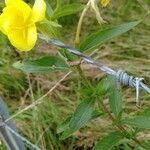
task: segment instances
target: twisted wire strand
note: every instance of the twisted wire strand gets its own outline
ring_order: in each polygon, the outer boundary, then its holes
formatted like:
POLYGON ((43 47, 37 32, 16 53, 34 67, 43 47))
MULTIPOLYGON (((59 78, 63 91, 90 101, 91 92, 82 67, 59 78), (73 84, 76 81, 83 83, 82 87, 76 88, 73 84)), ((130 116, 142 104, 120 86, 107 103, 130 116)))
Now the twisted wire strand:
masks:
POLYGON ((31 145, 29 146, 33 148, 32 149, 36 150, 40 150, 41 149, 37 146, 33 144, 28 140, 27 139, 16 132, 14 126, 10 123, 12 122, 8 122, 6 123, 5 121, 7 117, 8 119, 9 115, 8 113, 7 115, 7 108, 1 99, 1 109, 2 109, 0 113, 0 128, 2 128, 4 129, 0 131, 0 134, 3 136, 1 136, 6 147, 9 149, 22 150, 22 148, 24 149, 22 146, 21 148, 18 144, 18 142, 16 142, 16 139, 17 138, 24 142, 28 145, 31 145), (15 137, 13 136, 16 136, 16 138, 15 137))
POLYGON ((3 125, 5 125, 6 128, 16 136, 22 140, 24 142, 29 145, 35 150, 40 150, 40 148, 33 144, 28 140, 16 132, 6 124, 4 122, 3 125))
POLYGON ((64 48, 73 54, 74 54, 80 57, 86 62, 93 65, 97 66, 98 68, 99 69, 107 74, 112 75, 116 77, 120 83, 126 86, 133 87, 136 89, 136 102, 138 106, 140 103, 140 94, 139 94, 141 89, 145 90, 146 91, 150 94, 150 88, 142 82, 143 78, 135 77, 129 75, 125 72, 121 70, 116 71, 103 64, 100 64, 95 61, 95 60, 88 56, 82 53, 78 50, 67 45, 58 40, 44 37, 42 34, 38 34, 39 38, 49 43, 51 43, 51 44, 61 48, 64 48))

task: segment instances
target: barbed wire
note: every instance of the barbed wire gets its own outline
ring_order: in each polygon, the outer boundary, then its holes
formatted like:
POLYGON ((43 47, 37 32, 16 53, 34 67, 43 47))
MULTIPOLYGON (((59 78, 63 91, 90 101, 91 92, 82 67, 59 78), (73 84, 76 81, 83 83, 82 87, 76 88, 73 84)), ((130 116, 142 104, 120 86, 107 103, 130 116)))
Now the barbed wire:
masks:
POLYGON ((39 38, 58 47, 63 48, 70 52, 71 53, 80 57, 86 62, 95 66, 99 69, 107 74, 112 75, 116 77, 120 83, 126 86, 133 87, 136 89, 136 103, 139 107, 140 103, 140 90, 142 89, 149 93, 150 95, 150 88, 142 82, 143 78, 139 77, 136 77, 129 75, 125 72, 121 70, 116 71, 107 66, 103 64, 97 63, 95 60, 88 56, 82 53, 78 50, 67 45, 58 40, 44 37, 42 34, 38 34, 39 38))
POLYGON ((9 114, 6 106, 0 96, 0 110, 1 108, 0 113, 0 136, 3 142, 7 148, 7 149, 12 150, 25 150, 24 144, 22 143, 23 141, 26 145, 30 146, 33 150, 40 150, 40 148, 34 144, 33 144, 28 140, 24 137, 19 134, 16 129, 13 123, 10 121, 6 123, 5 121, 8 117, 9 119, 9 114))
MULTIPOLYGON (((103 64, 97 63, 95 60, 88 56, 82 53, 76 49, 69 46, 61 42, 61 41, 49 38, 48 39, 41 34, 38 34, 40 39, 44 40, 54 45, 59 47, 64 48, 70 52, 71 53, 76 55, 80 57, 86 62, 95 66, 99 69, 106 73, 107 74, 115 76, 121 84, 131 87, 134 87, 136 90, 136 103, 139 107, 140 103, 140 90, 142 89, 146 91, 150 94, 150 88, 142 82, 144 79, 145 78, 137 77, 136 77, 129 75, 125 72, 121 70, 116 71, 103 64)), ((35 150, 40 150, 40 148, 34 144, 33 144, 28 140, 19 134, 6 124, 5 120, 2 125, 1 123, 1 126, 4 126, 12 133, 17 137, 19 138, 28 145, 29 145, 35 150)))
POLYGON ((19 134, 11 128, 6 124, 4 122, 5 127, 12 133, 19 138, 28 145, 29 145, 35 150, 40 150, 40 148, 34 144, 33 144, 28 140, 19 134))

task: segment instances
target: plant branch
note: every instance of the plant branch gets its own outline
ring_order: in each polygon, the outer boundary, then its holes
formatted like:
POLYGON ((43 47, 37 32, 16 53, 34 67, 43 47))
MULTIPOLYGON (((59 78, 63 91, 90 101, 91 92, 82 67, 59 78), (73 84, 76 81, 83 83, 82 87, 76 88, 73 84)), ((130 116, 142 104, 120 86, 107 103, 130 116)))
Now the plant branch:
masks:
POLYGON ((56 7, 55 12, 57 10, 61 7, 62 3, 62 1, 60 0, 56 0, 56 7))
POLYGON ((76 66, 76 68, 78 72, 84 83, 84 85, 89 87, 92 88, 92 87, 89 81, 86 77, 80 65, 80 64, 76 66))
POLYGON ((82 12, 78 23, 77 28, 75 40, 75 45, 78 45, 80 42, 80 35, 83 21, 85 15, 90 6, 90 2, 91 4, 90 0, 89 0, 86 6, 82 12))
MULTIPOLYGON (((109 117, 112 121, 113 122, 115 122, 115 118, 114 117, 111 113, 103 102, 103 101, 100 100, 100 102, 99 100, 100 104, 105 112, 107 113, 109 117)), ((127 132, 125 128, 121 125, 115 124, 118 129, 123 132, 127 132)), ((144 147, 136 137, 133 137, 132 140, 143 147, 144 147)))

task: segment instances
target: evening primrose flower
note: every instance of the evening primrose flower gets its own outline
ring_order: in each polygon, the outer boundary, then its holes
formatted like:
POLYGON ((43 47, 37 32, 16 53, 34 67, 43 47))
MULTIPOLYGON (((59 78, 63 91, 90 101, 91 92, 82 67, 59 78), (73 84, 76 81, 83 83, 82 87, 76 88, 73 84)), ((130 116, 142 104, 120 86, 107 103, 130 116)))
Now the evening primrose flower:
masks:
POLYGON ((45 0, 35 0, 35 2, 32 8, 22 0, 5 0, 6 7, 4 8, 2 13, 0 16, 0 31, 6 35, 8 36, 8 38, 13 46, 17 48, 18 50, 23 51, 27 51, 31 50, 34 46, 36 42, 37 38, 37 29, 35 24, 40 21, 42 21, 45 17, 46 5, 44 1, 45 0))
POLYGON ((101 5, 104 7, 106 7, 110 1, 111 0, 100 0, 101 5))

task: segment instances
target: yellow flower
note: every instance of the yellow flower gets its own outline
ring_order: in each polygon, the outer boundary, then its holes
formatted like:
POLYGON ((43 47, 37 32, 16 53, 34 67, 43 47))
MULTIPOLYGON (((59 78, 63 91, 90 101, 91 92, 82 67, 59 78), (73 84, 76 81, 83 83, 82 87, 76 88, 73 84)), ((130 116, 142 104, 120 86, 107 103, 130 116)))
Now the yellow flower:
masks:
POLYGON ((106 7, 110 1, 111 0, 100 0, 101 5, 104 7, 106 7))
POLYGON ((35 23, 36 23, 44 19, 45 17, 46 5, 44 1, 45 0, 35 0, 35 2, 33 8, 32 8, 22 0, 5 0, 6 6, 3 10, 2 14, 0 16, 0 29, 4 34, 8 36, 8 38, 13 46, 17 48, 18 50, 23 51, 27 51, 31 50, 34 46, 36 42, 37 38, 37 29, 35 23))

